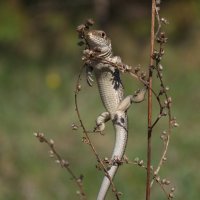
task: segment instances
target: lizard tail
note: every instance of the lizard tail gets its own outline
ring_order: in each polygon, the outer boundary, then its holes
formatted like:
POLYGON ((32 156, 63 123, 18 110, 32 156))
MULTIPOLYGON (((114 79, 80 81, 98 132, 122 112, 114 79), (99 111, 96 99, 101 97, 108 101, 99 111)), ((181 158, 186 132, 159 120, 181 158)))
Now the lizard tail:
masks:
MULTIPOLYGON (((117 160, 121 160, 123 157, 125 150, 127 142, 128 137, 127 124, 127 117, 125 113, 123 112, 124 113, 119 113, 121 114, 117 116, 117 120, 115 119, 113 120, 113 124, 115 129, 116 135, 115 144, 111 159, 112 161, 117 160)), ((104 200, 106 196, 108 190, 110 186, 110 180, 105 176, 102 182, 97 198, 97 200, 104 200)), ((118 169, 118 164, 116 163, 113 165, 112 165, 108 171, 110 177, 112 181, 118 169)))

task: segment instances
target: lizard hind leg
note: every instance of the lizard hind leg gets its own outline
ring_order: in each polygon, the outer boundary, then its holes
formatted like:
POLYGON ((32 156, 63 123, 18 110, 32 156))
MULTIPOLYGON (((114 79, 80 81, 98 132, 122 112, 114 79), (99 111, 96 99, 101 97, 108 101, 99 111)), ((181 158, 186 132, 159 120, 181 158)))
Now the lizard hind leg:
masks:
POLYGON ((109 121, 111 117, 110 118, 110 113, 108 112, 104 112, 102 113, 97 117, 96 122, 96 127, 94 128, 94 132, 102 132, 105 128, 105 122, 109 121))

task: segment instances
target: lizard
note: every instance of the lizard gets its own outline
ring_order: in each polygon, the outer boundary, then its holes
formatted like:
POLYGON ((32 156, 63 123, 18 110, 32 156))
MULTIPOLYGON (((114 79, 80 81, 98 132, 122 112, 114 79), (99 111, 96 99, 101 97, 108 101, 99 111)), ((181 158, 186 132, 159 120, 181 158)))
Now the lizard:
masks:
MULTIPOLYGON (((146 89, 137 90, 134 94, 124 97, 124 90, 120 76, 120 71, 112 64, 122 64, 121 58, 118 56, 113 56, 112 49, 111 40, 107 36, 105 32, 101 30, 89 30, 85 35, 85 40, 88 47, 91 52, 95 52, 96 59, 91 59, 89 63, 86 64, 87 80, 90 86, 93 80, 91 76, 93 71, 96 78, 97 83, 101 99, 106 111, 99 115, 96 120, 96 124, 95 131, 102 132, 105 128, 105 123, 110 120, 112 121, 115 131, 116 136, 115 140, 115 144, 113 150, 111 158, 111 166, 107 171, 109 176, 112 181, 121 162, 124 155, 128 137, 128 122, 127 111, 132 103, 138 103, 144 100, 146 89), (106 63, 102 62, 106 60, 106 63)), ((105 200, 107 192, 110 186, 110 180, 106 175, 103 179, 97 198, 97 200, 105 200)))

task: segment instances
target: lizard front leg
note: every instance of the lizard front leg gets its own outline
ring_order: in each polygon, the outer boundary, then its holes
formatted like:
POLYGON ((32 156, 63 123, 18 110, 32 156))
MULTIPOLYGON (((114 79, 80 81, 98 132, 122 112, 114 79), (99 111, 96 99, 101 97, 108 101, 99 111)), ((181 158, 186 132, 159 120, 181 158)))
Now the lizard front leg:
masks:
POLYGON ((86 67, 86 79, 89 86, 92 87, 93 81, 94 83, 93 77, 93 73, 92 75, 93 69, 93 67, 89 65, 84 66, 86 67))
POLYGON ((146 90, 146 88, 142 88, 144 89, 138 90, 132 95, 130 95, 124 98, 120 103, 117 109, 117 111, 121 111, 126 112, 128 110, 132 103, 138 103, 142 102, 145 98, 146 90))

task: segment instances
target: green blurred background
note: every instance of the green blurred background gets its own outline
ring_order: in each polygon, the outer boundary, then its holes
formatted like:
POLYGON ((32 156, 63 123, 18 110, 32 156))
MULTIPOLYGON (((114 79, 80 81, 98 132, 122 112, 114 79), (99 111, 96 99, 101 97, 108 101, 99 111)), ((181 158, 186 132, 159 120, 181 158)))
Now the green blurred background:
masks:
MULTIPOLYGON (((102 179, 102 173, 95 169, 96 161, 88 146, 82 143, 82 135, 81 130, 75 132, 71 130, 71 124, 78 122, 74 107, 74 92, 76 79, 81 65, 81 49, 77 45, 78 40, 76 30, 76 26, 82 23, 88 18, 93 18, 96 22, 96 28, 104 29, 112 39, 115 54, 120 55, 125 62, 134 66, 140 64, 145 67, 149 64, 150 10, 150 1, 140 0, 131 1, 82 0, 1 0, 0 5, 0 200, 19 200, 23 199, 32 200, 78 199, 76 192, 77 188, 69 175, 52 161, 48 155, 48 146, 39 143, 32 134, 38 131, 45 133, 46 137, 54 139, 58 150, 63 157, 70 161, 72 167, 77 174, 84 174, 84 187, 89 199, 95 199, 102 179)), ((176 188, 176 199, 186 199, 199 200, 200 196, 199 148, 200 142, 199 135, 200 127, 199 123, 200 115, 200 94, 199 90, 200 58, 199 54, 200 42, 200 1, 196 0, 168 1, 163 0, 161 16, 165 17, 169 20, 170 24, 164 28, 169 40, 165 49, 166 54, 162 62, 164 69, 164 80, 170 87, 170 94, 173 99, 173 114, 177 117, 180 127, 174 130, 171 139, 167 162, 161 171, 161 176, 169 179, 176 188)), ((130 118, 130 134, 126 155, 131 159, 138 157, 145 160, 146 150, 146 102, 132 108, 129 112, 130 118)), ((122 199, 145 199, 145 171, 137 166, 125 165, 119 171, 115 180, 117 187, 123 194, 122 199)), ((90 88, 85 84, 83 79, 83 89, 80 94, 80 110, 87 128, 92 129, 97 115, 104 110, 99 99, 96 87, 90 88)), ((105 136, 95 135, 91 136, 98 151, 108 158, 111 153, 114 137, 112 127, 109 123, 105 136)), ((156 164, 161 153, 162 145, 159 137, 165 123, 161 122, 161 127, 158 127, 154 133, 153 163, 156 164)), ((123 75, 127 94, 142 86, 126 75, 123 75)), ((157 200, 166 199, 160 187, 155 184, 152 190, 152 199, 157 200)), ((108 199, 114 199, 110 193, 108 199)))

